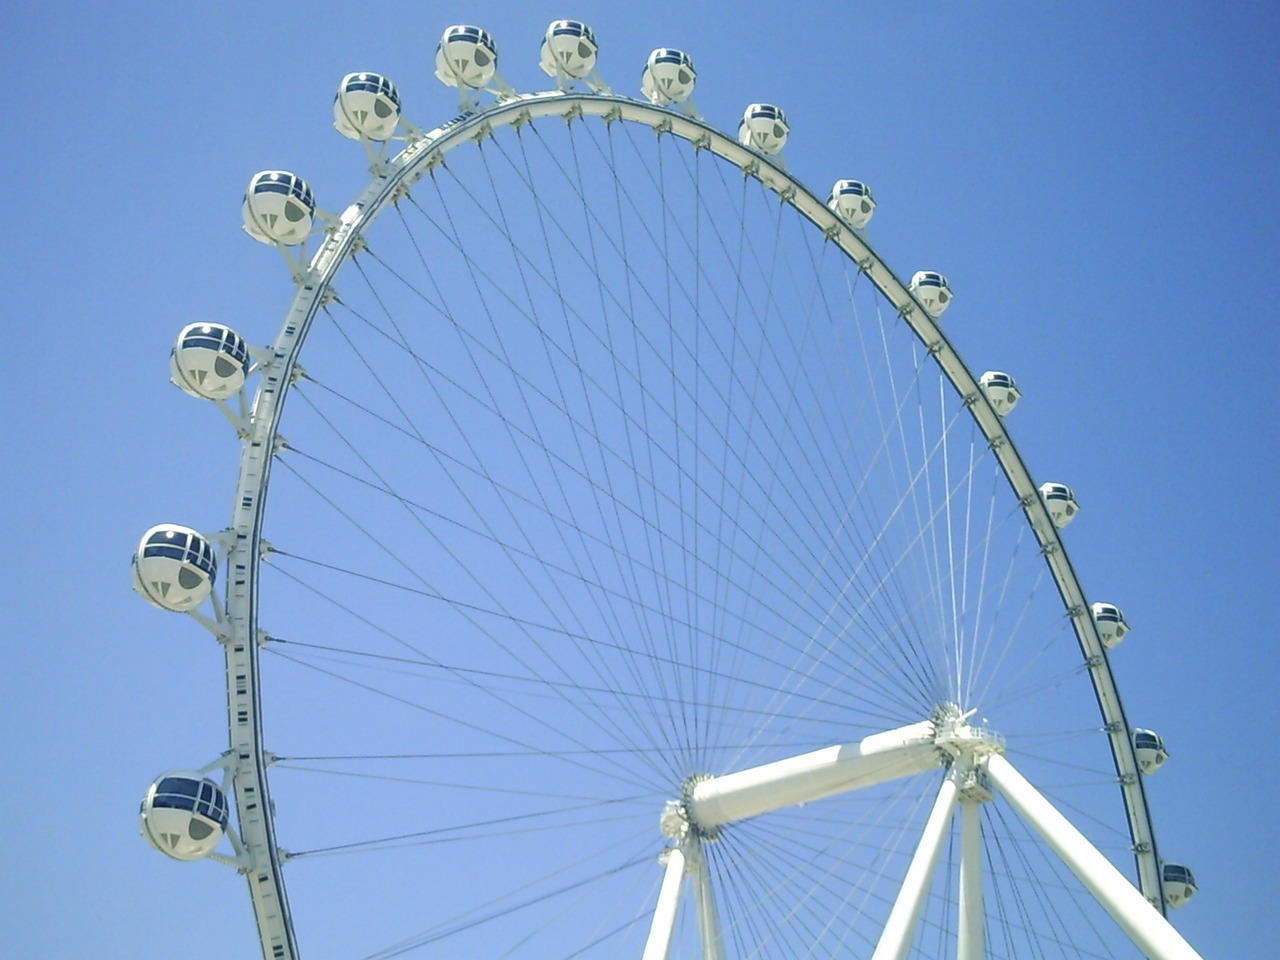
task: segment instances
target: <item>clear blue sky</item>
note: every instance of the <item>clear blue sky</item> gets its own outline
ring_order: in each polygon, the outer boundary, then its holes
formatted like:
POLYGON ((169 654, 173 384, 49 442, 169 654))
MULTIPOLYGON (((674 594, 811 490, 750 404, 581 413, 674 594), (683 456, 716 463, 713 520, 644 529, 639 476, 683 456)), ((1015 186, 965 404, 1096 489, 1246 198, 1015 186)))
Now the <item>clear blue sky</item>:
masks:
POLYGON ((1174 757, 1147 787, 1164 856, 1193 866, 1202 891, 1175 921, 1206 958, 1271 956, 1277 862, 1270 709, 1277 685, 1277 438, 1273 381, 1280 356, 1270 289, 1280 253, 1280 84, 1275 67, 1280 15, 1263 3, 698 4, 384 3, 77 4, 53 1, 0 14, 0 44, 7 66, 3 287, 14 387, 4 468, 9 545, 2 591, 9 656, 3 687, 5 837, 0 936, 10 957, 250 956, 249 907, 240 881, 208 864, 182 868, 154 854, 137 835, 136 798, 161 769, 203 762, 222 748, 220 672, 209 641, 191 626, 148 609, 128 588, 128 555, 140 532, 159 519, 221 516, 233 497, 236 446, 228 431, 167 383, 166 352, 179 326, 196 319, 221 319, 266 343, 288 303, 287 281, 274 256, 241 234, 237 207, 248 175, 265 167, 295 168, 310 178, 323 206, 340 210, 365 182, 357 150, 330 129, 332 89, 345 71, 376 68, 396 78, 413 121, 429 128, 457 111, 453 96, 430 75, 436 38, 449 22, 480 23, 498 38, 504 76, 520 90, 542 89, 535 50, 547 20, 570 15, 592 23, 602 44, 601 71, 617 90, 631 93, 644 57, 655 45, 686 48, 699 66, 698 106, 712 123, 729 130, 750 100, 782 104, 792 124, 789 169, 817 191, 855 168, 881 201, 870 239, 900 274, 930 266, 945 271, 960 296, 947 327, 964 357, 1015 373, 1028 396, 1013 430, 1036 475, 1071 482, 1086 508, 1066 540, 1091 595, 1121 602, 1135 630, 1113 658, 1131 721, 1160 730, 1174 757))

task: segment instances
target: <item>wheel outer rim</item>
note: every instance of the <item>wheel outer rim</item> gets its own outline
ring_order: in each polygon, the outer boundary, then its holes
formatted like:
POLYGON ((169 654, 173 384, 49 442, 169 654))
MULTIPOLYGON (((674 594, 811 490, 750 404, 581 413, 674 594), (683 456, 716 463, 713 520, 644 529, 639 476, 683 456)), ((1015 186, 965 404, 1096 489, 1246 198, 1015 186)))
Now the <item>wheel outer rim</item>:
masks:
POLYGON ((413 141, 377 172, 360 196, 344 211, 311 260, 262 370, 252 407, 251 426, 242 449, 231 530, 236 541, 228 552, 226 669, 230 747, 236 756, 235 799, 239 829, 250 863, 247 874, 264 955, 269 960, 295 960, 299 956, 280 867, 287 857, 276 846, 266 772, 269 761, 262 744, 258 649, 268 639, 257 625, 259 564, 264 547, 261 531, 272 457, 277 447, 284 400, 298 368, 297 358, 316 315, 329 298, 331 285, 341 265, 355 252, 366 227, 457 145, 490 136, 494 129, 554 115, 572 121, 587 116, 638 123, 681 138, 730 162, 788 201, 849 257, 907 322, 964 401, 1003 468, 1045 556, 1082 651, 1104 721, 1126 810, 1141 892, 1164 913, 1165 904, 1155 839, 1136 754, 1104 645, 1059 534, 1027 468, 984 391, 925 308, 860 235, 841 221, 823 202, 778 165, 703 122, 644 102, 621 97, 555 91, 511 96, 475 112, 462 114, 413 141))

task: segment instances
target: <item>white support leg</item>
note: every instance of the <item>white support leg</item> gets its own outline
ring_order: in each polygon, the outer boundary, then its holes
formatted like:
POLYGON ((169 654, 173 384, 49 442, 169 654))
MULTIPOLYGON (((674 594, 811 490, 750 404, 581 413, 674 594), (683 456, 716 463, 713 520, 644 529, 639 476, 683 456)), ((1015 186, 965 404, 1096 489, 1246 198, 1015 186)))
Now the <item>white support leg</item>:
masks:
POLYGON ((987 771, 991 782, 1018 813, 1029 822, 1115 920, 1145 955, 1153 960, 1201 960, 1200 956, 1126 878, 1001 755, 992 755, 987 760, 987 771))
POLYGON ((674 928, 678 903, 686 867, 685 856, 681 849, 677 847, 666 850, 665 872, 651 923, 650 933, 641 960, 667 960, 674 928))
POLYGON ((705 851, 700 845, 690 851, 689 870, 692 878, 699 923, 700 941, 702 945, 704 960, 723 960, 723 945, 717 910, 705 851))
POLYGON ((690 819, 704 830, 791 806, 934 769, 943 763, 936 745, 934 723, 927 721, 866 737, 860 742, 824 748, 813 752, 702 781, 695 786, 688 805, 690 819))
POLYGON ((961 847, 957 960, 984 960, 985 943, 981 830, 981 804, 974 800, 961 800, 961 847))
POLYGON ((948 776, 944 781, 924 829, 920 842, 909 866, 898 897, 895 902, 871 960, 903 960, 908 954, 939 855, 951 821, 958 793, 958 787, 953 776, 948 776))

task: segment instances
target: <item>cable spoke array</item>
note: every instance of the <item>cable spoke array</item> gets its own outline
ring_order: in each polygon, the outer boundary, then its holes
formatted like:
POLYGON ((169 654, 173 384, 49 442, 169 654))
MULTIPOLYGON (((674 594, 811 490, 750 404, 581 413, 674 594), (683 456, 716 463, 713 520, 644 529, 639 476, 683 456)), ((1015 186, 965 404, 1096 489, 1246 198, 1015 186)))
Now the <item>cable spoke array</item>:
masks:
MULTIPOLYGON (((414 182, 363 236, 309 331, 272 475, 259 610, 276 822, 302 948, 342 955, 639 956, 662 878, 659 814, 699 777, 719 775, 931 718, 944 704, 991 719, 1028 775, 1106 846, 1127 842, 1121 798, 1088 672, 1035 536, 995 452, 932 355, 859 267, 784 198, 707 150, 632 122, 534 119, 478 136, 414 182), (358 936, 311 905, 336 888, 360 922, 358 936)), ((703 844, 727 957, 865 956, 875 946, 940 783, 935 772, 725 826, 703 844)), ((989 956, 1130 956, 1101 914, 1035 851, 1021 825, 989 804, 984 817, 989 956)), ((959 840, 948 843, 913 946, 920 957, 954 951, 959 840)), ((680 909, 671 957, 701 956, 696 916, 680 909)))

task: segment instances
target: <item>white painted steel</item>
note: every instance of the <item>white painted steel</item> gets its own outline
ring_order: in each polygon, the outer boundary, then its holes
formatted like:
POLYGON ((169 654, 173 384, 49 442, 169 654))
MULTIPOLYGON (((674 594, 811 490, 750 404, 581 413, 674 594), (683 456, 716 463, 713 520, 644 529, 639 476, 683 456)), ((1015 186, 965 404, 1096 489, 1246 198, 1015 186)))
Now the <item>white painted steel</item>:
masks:
POLYGON ((961 804, 961 850, 958 913, 958 943, 957 960, 982 960, 985 956, 985 938, 982 861, 983 855, 981 828, 981 803, 971 800, 963 800, 961 804))
POLYGON ((1134 942, 1152 960, 1201 960, 1200 956, 1175 929, 1111 863, 1042 795, 1003 756, 995 755, 986 760, 988 774, 992 783, 1015 810, 1028 821, 1134 942))
POLYGON ((642 960, 666 960, 669 952, 681 890, 686 868, 686 859, 681 848, 673 847, 665 851, 666 861, 665 870, 656 905, 651 921, 649 935, 642 956, 642 960))
POLYGON ((944 841, 948 833, 959 791, 954 775, 949 775, 942 783, 918 845, 906 873, 902 885, 873 954, 871 960, 904 960, 910 949, 944 841))
POLYGON ((777 810, 919 773, 942 765, 943 755, 934 744, 934 725, 927 721, 864 737, 863 741, 830 747, 698 782, 688 804, 690 818, 697 827, 707 830, 777 810))
POLYGON ((689 869, 693 882, 703 960, 724 960, 724 946, 711 876, 705 850, 699 842, 693 849, 693 854, 690 858, 689 869))
MULTIPOLYGON (((262 370, 243 447, 230 532, 235 544, 228 552, 226 673, 230 748, 236 757, 235 790, 238 823, 251 867, 246 872, 266 960, 295 960, 297 953, 272 820, 262 736, 258 649, 261 643, 257 614, 263 516, 283 404, 308 332, 338 272, 360 244, 366 228, 411 185, 441 162, 448 150, 486 137, 495 129, 549 116, 633 122, 686 140, 742 169, 796 208, 846 254, 896 308, 968 405, 1020 500, 1059 589, 1089 669, 1108 734, 1126 807, 1143 891, 1157 904, 1163 905, 1157 850, 1129 729, 1097 628, 1057 531, 998 414, 933 319, 877 254, 815 196, 779 166, 697 119, 624 97, 554 91, 509 97, 444 124, 415 140, 382 168, 326 236, 307 268, 262 370)), ((786 804, 763 798, 775 789, 761 780, 753 792, 732 790, 742 799, 736 812, 705 805, 700 815, 721 823, 786 804)), ((912 747, 913 761, 925 765, 912 747)))

